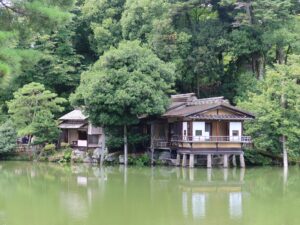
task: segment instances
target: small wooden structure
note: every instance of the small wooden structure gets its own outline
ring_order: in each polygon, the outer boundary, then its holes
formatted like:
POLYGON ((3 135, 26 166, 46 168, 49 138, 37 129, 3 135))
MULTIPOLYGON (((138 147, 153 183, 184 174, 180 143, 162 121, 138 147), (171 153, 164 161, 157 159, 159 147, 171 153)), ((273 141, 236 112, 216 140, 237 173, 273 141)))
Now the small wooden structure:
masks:
POLYGON ((207 158, 207 167, 211 167, 213 156, 217 155, 223 157, 223 166, 228 167, 230 158, 232 158, 234 164, 236 164, 236 154, 240 159, 240 163, 241 167, 245 167, 243 152, 243 146, 251 143, 251 137, 243 135, 243 122, 246 120, 254 119, 254 115, 249 112, 240 109, 231 105, 228 100, 222 97, 218 97, 201 99, 197 99, 194 93, 184 94, 171 96, 171 104, 166 113, 150 122, 151 126, 151 150, 159 149, 176 150, 177 154, 177 165, 194 167, 195 162, 198 156, 205 155, 207 158))
POLYGON ((61 128, 62 132, 60 140, 63 142, 69 143, 71 147, 85 150, 91 148, 100 148, 100 149, 104 148, 105 142, 105 135, 102 127, 95 127, 89 122, 88 117, 84 115, 80 109, 76 109, 59 118, 60 123, 58 128, 61 128))

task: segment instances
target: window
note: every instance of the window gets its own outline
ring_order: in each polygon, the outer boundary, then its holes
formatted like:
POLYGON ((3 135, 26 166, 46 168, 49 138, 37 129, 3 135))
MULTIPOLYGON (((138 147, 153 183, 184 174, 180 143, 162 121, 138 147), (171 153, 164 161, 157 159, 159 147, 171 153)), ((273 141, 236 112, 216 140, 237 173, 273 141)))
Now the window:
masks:
POLYGON ((78 131, 78 140, 87 140, 87 132, 85 131, 78 131))
POLYGON ((196 130, 195 132, 195 136, 202 136, 202 130, 196 130))
POLYGON ((232 130, 232 136, 239 136, 239 131, 237 130, 232 130))
POLYGON ((185 129, 184 131, 184 136, 188 135, 187 134, 187 131, 185 129))
POLYGON ((210 135, 211 131, 211 123, 205 123, 205 132, 208 132, 210 135))
POLYGON ((101 135, 89 135, 89 144, 98 144, 99 140, 99 136, 101 135))

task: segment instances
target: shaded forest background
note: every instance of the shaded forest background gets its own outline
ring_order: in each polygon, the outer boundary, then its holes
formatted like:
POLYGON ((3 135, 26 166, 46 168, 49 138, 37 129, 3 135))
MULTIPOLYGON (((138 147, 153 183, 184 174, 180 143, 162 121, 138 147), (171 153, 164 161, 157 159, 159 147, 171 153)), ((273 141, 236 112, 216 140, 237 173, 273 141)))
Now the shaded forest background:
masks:
MULTIPOLYGON (((175 0, 49 0, 29 1, 0 0, 0 122, 4 123, 9 117, 9 101, 15 98, 14 93, 25 85, 34 82, 42 84, 44 88, 67 100, 80 84, 81 76, 92 70, 99 58, 120 44, 134 42, 153 53, 162 61, 173 66, 175 75, 172 89, 174 93, 195 92, 199 98, 214 96, 226 96, 231 102, 256 113, 257 119, 246 126, 246 133, 253 136, 255 149, 259 152, 280 156, 282 151, 282 143, 286 146, 290 159, 297 161, 300 155, 300 14, 300 5, 298 0, 192 0, 185 1, 175 0)), ((72 109, 70 101, 62 102, 65 111, 54 112, 48 118, 56 117, 72 109)), ((267 163, 268 160, 254 153, 249 153, 248 158, 254 162, 267 163)), ((21 134, 32 133, 33 128, 26 130, 21 134)), ((15 117, 13 121, 20 119, 15 117)))

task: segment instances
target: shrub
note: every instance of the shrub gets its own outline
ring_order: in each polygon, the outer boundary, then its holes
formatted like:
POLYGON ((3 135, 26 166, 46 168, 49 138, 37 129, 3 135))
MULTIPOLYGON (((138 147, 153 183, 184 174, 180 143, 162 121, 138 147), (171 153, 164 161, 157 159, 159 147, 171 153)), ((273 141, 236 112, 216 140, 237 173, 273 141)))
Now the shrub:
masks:
POLYGON ((44 151, 50 153, 50 152, 54 152, 56 149, 56 148, 55 144, 46 144, 44 147, 44 151))
POLYGON ((132 165, 141 166, 147 166, 151 164, 151 159, 148 154, 144 153, 146 154, 144 154, 140 156, 135 157, 133 156, 129 156, 128 159, 128 164, 132 165))
POLYGON ((12 152, 16 149, 17 145, 16 144, 17 138, 17 134, 12 122, 9 119, 8 121, 1 125, 0 128, 0 154, 3 153, 8 153, 12 152))
POLYGON ((60 144, 62 150, 63 149, 69 149, 70 147, 69 143, 63 142, 60 144))
POLYGON ((71 161, 72 149, 67 149, 69 150, 64 151, 64 155, 63 158, 64 162, 70 162, 71 161))

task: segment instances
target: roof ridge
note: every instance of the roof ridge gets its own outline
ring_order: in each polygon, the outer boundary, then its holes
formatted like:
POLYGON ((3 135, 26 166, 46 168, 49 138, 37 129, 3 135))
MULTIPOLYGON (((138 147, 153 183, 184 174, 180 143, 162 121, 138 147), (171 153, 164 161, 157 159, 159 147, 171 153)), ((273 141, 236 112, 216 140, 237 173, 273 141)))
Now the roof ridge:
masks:
POLYGON ((196 99, 192 101, 187 103, 188 106, 198 105, 209 104, 223 104, 221 103, 229 104, 229 101, 226 99, 224 99, 224 96, 220 96, 218 97, 204 98, 200 99, 196 99))

